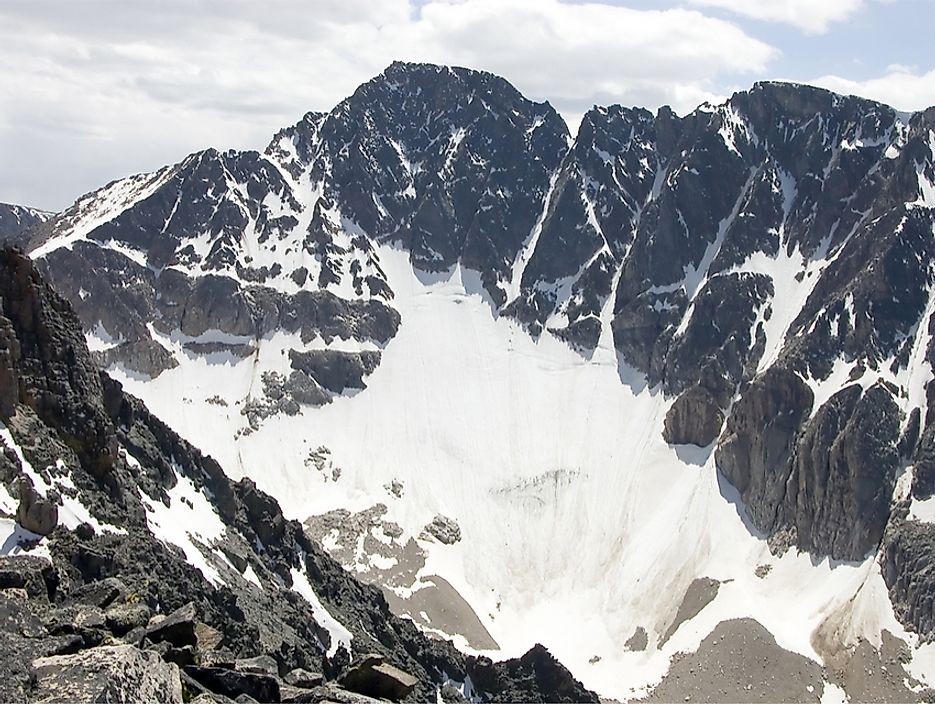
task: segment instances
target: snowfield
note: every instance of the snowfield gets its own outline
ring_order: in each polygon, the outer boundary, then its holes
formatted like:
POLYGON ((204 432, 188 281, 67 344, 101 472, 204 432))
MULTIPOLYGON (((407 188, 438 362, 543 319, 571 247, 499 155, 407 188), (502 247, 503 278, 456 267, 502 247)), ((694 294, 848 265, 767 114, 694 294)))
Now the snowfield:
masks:
MULTIPOLYGON (((299 520, 341 507, 355 512, 385 502, 388 519, 404 529, 398 544, 417 537, 437 513, 456 519, 463 537, 454 546, 420 540, 428 555, 418 577, 442 575, 468 602, 502 649, 488 654, 500 658, 519 655, 539 641, 591 689, 622 700, 645 691, 665 674, 671 654, 694 649, 721 620, 751 616, 774 634, 780 646, 821 662, 811 635, 829 618, 846 644, 863 638, 878 646, 883 628, 917 646, 895 619, 875 560, 841 565, 790 551, 780 558, 771 555, 765 540, 746 527, 736 493, 716 472, 712 448, 671 447, 662 440, 662 423, 671 400, 619 365, 607 324, 599 348, 587 359, 547 333, 535 341, 512 320, 497 317, 482 293, 476 273, 456 268, 442 275, 413 272, 406 252, 384 246, 378 252, 403 323, 363 391, 338 395, 330 405, 268 418, 253 432, 241 410, 245 399, 260 397, 264 371, 289 372, 287 349, 301 347, 299 339, 279 333, 253 342, 258 350, 245 360, 228 355, 199 356, 182 350, 181 340, 161 339, 183 363, 151 380, 117 370, 114 376, 178 432, 218 459, 233 478, 248 476, 280 502, 287 516, 299 520), (704 576, 722 582, 714 600, 660 644, 693 580, 704 576), (308 454, 324 446, 341 476, 318 471, 308 454), (649 634, 645 651, 628 651, 623 645, 640 627, 649 634), (400 498, 383 488, 395 479, 403 485, 400 498)), ((362 344, 335 340, 328 347, 356 351, 362 344)))

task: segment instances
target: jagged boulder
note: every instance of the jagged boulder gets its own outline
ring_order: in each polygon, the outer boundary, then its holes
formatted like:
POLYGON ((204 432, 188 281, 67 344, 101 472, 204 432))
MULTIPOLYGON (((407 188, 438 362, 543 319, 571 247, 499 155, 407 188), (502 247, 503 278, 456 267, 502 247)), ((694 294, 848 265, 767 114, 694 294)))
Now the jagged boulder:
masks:
POLYGON ((457 543, 461 540, 461 531, 457 522, 453 519, 438 513, 424 529, 423 533, 423 537, 431 537, 443 544, 450 545, 457 543))
POLYGON ((136 628, 147 625, 150 618, 150 609, 145 603, 124 603, 114 605, 107 609, 104 615, 107 627, 115 635, 122 636, 136 628))
POLYGON ((351 691, 371 697, 399 701, 405 698, 411 693, 419 682, 415 677, 384 661, 383 656, 376 654, 370 654, 363 657, 360 662, 351 666, 338 680, 341 686, 351 691))
POLYGON ((55 596, 59 587, 60 579, 58 572, 46 559, 25 555, 16 556, 0 556, 0 590, 9 589, 24 589, 30 598, 37 598, 47 601, 55 596))
POLYGON ((490 695, 492 702, 586 702, 598 704, 600 700, 597 695, 589 691, 557 660, 541 644, 537 644, 520 658, 496 663, 485 657, 469 658, 467 670, 476 688, 490 695))
POLYGON ((168 704, 182 704, 182 692, 178 669, 175 665, 164 663, 156 653, 143 651, 129 645, 97 647, 76 654, 39 658, 32 663, 36 686, 31 700, 37 704, 66 701, 86 704, 128 702, 164 702, 168 704))
POLYGON ((86 604, 102 608, 106 608, 124 597, 128 592, 127 586, 119 579, 114 577, 109 577, 102 580, 92 581, 79 586, 67 594, 64 599, 64 604, 77 603, 86 604))
POLYGON ((146 636, 154 643, 165 641, 175 646, 197 646, 196 630, 197 618, 195 603, 189 602, 163 619, 151 622, 146 631, 146 636))
POLYGON ((280 698, 280 691, 278 681, 275 677, 265 674, 245 672, 215 667, 188 666, 183 669, 186 674, 211 691, 235 699, 241 695, 245 694, 258 702, 278 702, 280 698))

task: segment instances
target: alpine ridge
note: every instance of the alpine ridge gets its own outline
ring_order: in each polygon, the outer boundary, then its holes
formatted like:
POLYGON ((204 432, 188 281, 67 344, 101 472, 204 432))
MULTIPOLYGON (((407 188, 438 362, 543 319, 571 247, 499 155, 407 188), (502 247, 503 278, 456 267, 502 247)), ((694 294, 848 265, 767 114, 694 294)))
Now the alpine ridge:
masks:
MULTIPOLYGON (((251 479, 353 573, 380 587, 394 611, 474 652, 518 656, 540 639, 589 688, 618 699, 647 694, 670 672, 659 692, 671 697, 682 652, 715 659, 719 633, 745 634, 771 653, 770 661, 807 670, 811 689, 784 698, 916 698, 934 680, 935 413, 931 413, 935 320, 935 108, 909 115, 872 101, 798 84, 764 82, 686 115, 617 106, 592 108, 574 138, 550 104, 532 102, 496 75, 459 68, 396 62, 328 113, 310 113, 277 133, 262 153, 206 149, 160 171, 123 178, 84 196, 33 234, 29 255, 81 320, 94 360, 190 443, 214 457, 232 480, 251 479), (905 676, 857 681, 847 673, 881 663, 905 676)), ((778 668, 747 684, 758 688, 789 675, 778 668)))

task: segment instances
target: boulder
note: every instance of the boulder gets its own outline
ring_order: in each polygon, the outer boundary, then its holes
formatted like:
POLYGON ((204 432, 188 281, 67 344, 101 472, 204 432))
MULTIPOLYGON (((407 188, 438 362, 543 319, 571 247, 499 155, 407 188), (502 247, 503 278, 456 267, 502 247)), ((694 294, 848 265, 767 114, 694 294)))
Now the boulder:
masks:
POLYGON ((438 514, 432 520, 424 529, 424 533, 444 544, 449 545, 455 544, 461 540, 461 534, 460 527, 454 519, 438 514))
POLYGON ((416 678, 394 666, 384 662, 382 656, 372 654, 365 656, 359 664, 353 665, 339 678, 339 684, 350 691, 376 698, 381 698, 400 701, 410 694, 418 683, 416 678))
POLYGON ((323 675, 319 673, 314 673, 302 668, 296 668, 287 673, 283 679, 288 684, 294 687, 303 688, 313 688, 323 683, 323 675))
POLYGON ((201 622, 197 622, 195 628, 195 633, 198 650, 202 652, 212 651, 218 648, 223 640, 223 634, 216 629, 201 622))
POLYGON ((205 651, 200 654, 200 665, 207 667, 217 667, 229 669, 234 669, 236 660, 235 656, 228 649, 222 648, 221 649, 205 651))
POLYGON ((277 661, 269 655, 262 655, 250 658, 237 659, 234 664, 234 669, 240 672, 264 674, 276 677, 280 675, 277 661))
POLYGON ((82 604, 77 604, 58 608, 47 613, 44 618, 45 625, 51 635, 78 635, 83 639, 85 647, 92 647, 101 644, 105 637, 105 618, 103 613, 99 608, 82 604))
POLYGON ((128 645, 100 647, 74 654, 40 658, 33 661, 33 672, 36 683, 32 701, 40 704, 65 701, 74 702, 158 702, 182 704, 182 694, 178 668, 174 665, 164 663, 155 653, 143 651, 128 645))
POLYGON ((150 617, 150 609, 145 603, 124 603, 111 606, 104 615, 107 628, 117 636, 122 636, 137 628, 148 624, 150 617))
POLYGON ((263 674, 243 672, 216 667, 186 666, 183 671, 200 684, 213 692, 235 699, 241 694, 245 694, 260 702, 278 702, 280 698, 279 684, 276 678, 263 674))
POLYGON ((0 556, 0 590, 13 589, 24 589, 30 599, 36 598, 46 601, 55 596, 59 583, 59 575, 52 565, 45 559, 27 555, 0 556))
POLYGON ((155 622, 151 622, 146 631, 146 636, 153 642, 167 641, 173 645, 180 647, 187 645, 197 646, 196 629, 196 612, 194 603, 189 602, 164 618, 155 622))
POLYGON ((31 484, 25 477, 21 477, 18 482, 20 502, 16 514, 16 520, 23 528, 39 535, 48 535, 54 531, 58 524, 58 506, 49 500, 39 495, 31 484))
POLYGON ((20 637, 31 638, 39 638, 47 635, 47 630, 41 620, 28 608, 28 602, 10 595, 8 591, 0 592, 0 635, 13 634, 20 637))
POLYGON ((337 704, 384 704, 383 700, 376 699, 369 696, 347 690, 333 683, 328 683, 310 690, 311 696, 310 702, 327 702, 337 704))
POLYGON ((64 600, 64 604, 77 603, 86 604, 105 609, 119 599, 123 599, 128 592, 126 585, 120 579, 109 577, 102 580, 90 582, 79 587, 68 594, 64 600))

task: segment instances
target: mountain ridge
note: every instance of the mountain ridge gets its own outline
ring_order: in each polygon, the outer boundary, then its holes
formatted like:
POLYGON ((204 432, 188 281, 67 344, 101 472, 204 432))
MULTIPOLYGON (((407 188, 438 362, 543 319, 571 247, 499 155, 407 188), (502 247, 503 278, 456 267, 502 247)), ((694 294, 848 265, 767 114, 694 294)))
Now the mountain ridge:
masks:
MULTIPOLYGON (((329 499, 306 498, 321 510, 388 501, 378 487, 405 472, 403 450, 392 449, 382 458, 351 447, 355 432, 368 442, 418 445, 420 424, 433 429, 427 453, 459 492, 454 506, 434 489, 416 490, 418 510, 389 504, 404 528, 402 544, 436 513, 453 510, 465 536, 494 540, 464 506, 474 495, 461 477, 471 467, 484 496, 530 496, 572 527, 577 519, 562 506, 612 478, 603 465, 619 466, 648 509, 664 500, 634 474, 664 467, 673 481, 721 501, 738 491, 737 515, 750 537, 768 542, 771 565, 795 548, 871 570, 877 555, 901 626, 925 639, 933 626, 924 604, 935 588, 915 554, 926 554, 933 421, 928 415, 932 361, 935 168, 932 110, 904 115, 880 103, 795 84, 765 82, 684 116, 613 106, 588 111, 574 140, 551 106, 526 100, 502 78, 463 69, 395 63, 328 113, 313 113, 276 134, 264 153, 206 150, 157 172, 119 181, 82 199, 51 224, 52 237, 30 252, 59 291, 74 303, 98 360, 236 473, 279 431, 318 438, 327 453, 284 441, 273 476, 259 477, 281 501, 314 487, 329 499), (559 432, 581 412, 588 421, 553 458, 533 446, 552 442, 515 425, 514 417, 559 432), (503 475, 480 465, 491 460, 461 443, 458 428, 438 423, 420 405, 461 420, 505 467, 503 475), (390 388, 413 424, 379 419, 393 406, 390 388), (645 428, 646 438, 604 426, 610 419, 645 428), (391 428, 384 434, 356 420, 351 408, 391 428), (461 360, 470 377, 433 358, 437 353, 461 360), (456 389, 449 412, 429 396, 456 389), (212 382, 215 367, 231 369, 231 384, 212 382), (199 437, 196 411, 218 425, 199 437), (576 397, 575 387, 592 385, 598 402, 576 397), (301 475, 302 465, 319 466, 331 479, 301 475), (544 477, 555 477, 555 494, 539 493, 544 477), (167 397, 173 385, 187 394, 182 405, 167 397), (681 478, 700 465, 708 478, 681 478), (537 374, 550 367, 559 383, 537 374)), ((618 627, 649 632, 649 652, 664 655, 677 602, 651 610, 653 623, 634 623, 636 595, 618 627)), ((629 554, 621 530, 650 519, 636 508, 600 517, 603 532, 619 550, 604 560, 644 560, 629 554)), ((681 591, 708 573, 671 569, 652 583, 681 591)), ((445 553, 478 567, 458 549, 427 546, 428 560, 445 553)), ((516 524, 531 534, 539 518, 523 513, 516 524)), ((708 566, 737 581, 735 571, 709 557, 708 566)), ((535 570, 553 562, 530 546, 535 570)), ((474 611, 491 607, 474 593, 474 611)))

